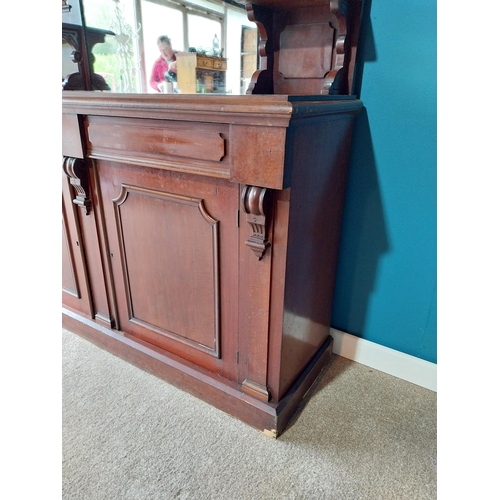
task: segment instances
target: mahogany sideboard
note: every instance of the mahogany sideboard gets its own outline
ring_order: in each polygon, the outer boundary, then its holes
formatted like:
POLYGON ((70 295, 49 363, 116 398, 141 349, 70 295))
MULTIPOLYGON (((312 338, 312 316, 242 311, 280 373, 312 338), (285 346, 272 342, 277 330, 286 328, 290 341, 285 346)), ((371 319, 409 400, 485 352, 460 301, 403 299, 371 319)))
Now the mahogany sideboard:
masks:
POLYGON ((361 107, 360 100, 294 100, 288 96, 124 95, 72 92, 63 94, 63 325, 123 358, 171 382, 271 435, 280 433, 331 355, 330 317, 353 120, 361 107))
MULTIPOLYGON (((274 437, 280 434, 331 357, 330 319, 353 123, 363 104, 351 94, 355 37, 348 43, 346 19, 339 12, 339 2, 324 0, 304 1, 259 0, 246 4, 249 15, 259 25, 261 69, 254 74, 247 95, 122 94, 75 91, 62 93, 63 138, 62 183, 63 197, 63 326, 143 369, 179 387, 274 437), (304 54, 303 39, 310 58, 297 69, 296 54, 304 54)), ((359 7, 359 0, 351 0, 350 6, 359 7)))

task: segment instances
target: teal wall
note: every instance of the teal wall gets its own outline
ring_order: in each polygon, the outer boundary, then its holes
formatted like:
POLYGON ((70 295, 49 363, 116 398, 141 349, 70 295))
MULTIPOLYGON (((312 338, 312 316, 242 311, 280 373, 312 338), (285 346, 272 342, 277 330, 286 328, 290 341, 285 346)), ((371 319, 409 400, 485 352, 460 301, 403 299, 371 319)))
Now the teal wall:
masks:
POLYGON ((433 362, 437 362, 436 256, 437 238, 436 205, 437 150, 436 69, 436 0, 373 0, 364 22, 359 51, 361 75, 359 95, 365 107, 356 122, 354 134, 331 324, 335 328, 387 347, 433 362))

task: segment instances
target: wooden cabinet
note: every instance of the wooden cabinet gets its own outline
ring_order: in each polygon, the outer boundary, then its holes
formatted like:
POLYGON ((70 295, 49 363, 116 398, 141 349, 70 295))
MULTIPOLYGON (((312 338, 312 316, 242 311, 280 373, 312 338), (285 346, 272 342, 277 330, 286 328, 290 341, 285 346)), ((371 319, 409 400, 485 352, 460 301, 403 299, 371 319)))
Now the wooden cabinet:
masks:
MULTIPOLYGON (((351 95, 166 95, 125 95, 74 91, 63 93, 63 200, 66 248, 63 252, 63 325, 128 361, 189 392, 274 437, 282 432, 303 398, 331 357, 330 318, 353 122, 363 103, 351 95)), ((266 69, 253 76, 253 92, 272 84, 273 67, 267 60, 266 69)), ((272 17, 262 4, 263 27, 280 19, 296 20, 288 10, 272 17)), ((308 25, 317 13, 326 13, 317 0, 308 15, 308 25)), ((327 87, 325 82, 308 82, 304 86, 327 87)), ((350 85, 347 77, 336 88, 350 85)), ((288 34, 282 44, 292 43, 288 34)), ((303 33, 295 25, 293 33, 303 33)))
POLYGON ((227 61, 225 58, 202 55, 194 53, 177 54, 177 61, 178 69, 177 73, 178 83, 178 87, 181 93, 187 94, 202 93, 225 93, 226 81, 225 73, 227 69, 227 61))

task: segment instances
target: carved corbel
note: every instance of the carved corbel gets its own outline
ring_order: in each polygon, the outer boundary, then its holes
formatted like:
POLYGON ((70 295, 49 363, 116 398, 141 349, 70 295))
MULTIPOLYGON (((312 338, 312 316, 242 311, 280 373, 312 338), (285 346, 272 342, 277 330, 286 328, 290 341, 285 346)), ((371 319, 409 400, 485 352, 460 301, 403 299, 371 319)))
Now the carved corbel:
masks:
POLYGON ((259 260, 261 260, 266 250, 270 245, 267 236, 266 218, 269 214, 270 191, 265 188, 250 186, 244 186, 241 199, 244 210, 246 214, 246 219, 251 228, 253 233, 245 243, 250 247, 259 260))
POLYGON ((64 173, 69 177, 70 183, 76 191, 76 198, 72 201, 84 211, 85 215, 89 215, 90 211, 91 201, 89 195, 89 188, 88 175, 84 160, 76 158, 63 156, 62 165, 64 173))

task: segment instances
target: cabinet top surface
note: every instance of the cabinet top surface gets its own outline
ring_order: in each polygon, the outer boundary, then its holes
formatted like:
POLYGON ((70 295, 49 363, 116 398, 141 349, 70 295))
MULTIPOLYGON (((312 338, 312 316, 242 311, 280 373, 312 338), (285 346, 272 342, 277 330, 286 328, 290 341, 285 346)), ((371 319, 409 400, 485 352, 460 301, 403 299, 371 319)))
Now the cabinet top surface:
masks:
POLYGON ((162 94, 119 94, 83 91, 72 91, 62 93, 62 111, 66 114, 72 114, 139 117, 173 120, 182 120, 227 123, 238 123, 242 121, 258 125, 277 126, 287 126, 290 119, 296 116, 308 116, 330 114, 360 109, 362 105, 361 101, 344 96, 300 96, 276 95, 221 95, 191 94, 187 95, 177 94, 168 95, 162 94))

